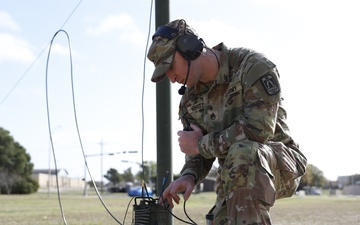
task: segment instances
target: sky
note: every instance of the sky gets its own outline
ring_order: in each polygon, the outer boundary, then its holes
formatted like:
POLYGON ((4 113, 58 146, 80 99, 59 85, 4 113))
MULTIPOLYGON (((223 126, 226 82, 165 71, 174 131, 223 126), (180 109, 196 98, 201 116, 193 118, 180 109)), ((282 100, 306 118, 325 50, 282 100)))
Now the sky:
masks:
MULTIPOLYGON (((67 170, 70 177, 84 178, 84 161, 74 116, 68 42, 64 32, 60 32, 53 41, 47 71, 46 66, 50 43, 55 33, 62 28, 69 36, 71 45, 73 80, 77 122, 84 151, 86 155, 121 152, 112 156, 103 155, 103 173, 113 167, 121 173, 131 166, 133 172, 138 171, 142 153, 145 161, 156 161, 156 85, 150 81, 154 65, 145 58, 149 30, 150 14, 152 8, 150 31, 151 35, 155 32, 155 14, 150 1, 141 0, 123 1, 108 0, 104 1, 48 1, 44 0, 30 1, 10 1, 0 0, 0 127, 8 130, 15 140, 21 144, 30 155, 35 169, 54 168, 53 154, 49 139, 49 128, 47 112, 49 106, 50 126, 57 166, 67 170), (122 153, 125 151, 138 151, 138 153, 122 153), (48 101, 46 101, 46 83, 48 92, 48 101)), ((291 133, 310 163, 322 170, 326 178, 336 180, 338 176, 360 173, 359 158, 359 146, 356 142, 359 138, 360 114, 358 86, 360 73, 358 67, 360 45, 358 0, 306 0, 301 1, 287 0, 224 0, 220 2, 213 0, 181 1, 170 1, 170 20, 182 18, 203 38, 207 46, 212 47, 223 41, 228 47, 247 47, 263 53, 276 64, 280 74, 283 97, 291 133)), ((178 174, 182 168, 184 155, 178 148, 176 132, 182 129, 176 113, 180 96, 176 93, 181 84, 171 84, 173 173, 178 174)), ((87 157, 90 170, 95 180, 101 177, 101 156, 87 157)))

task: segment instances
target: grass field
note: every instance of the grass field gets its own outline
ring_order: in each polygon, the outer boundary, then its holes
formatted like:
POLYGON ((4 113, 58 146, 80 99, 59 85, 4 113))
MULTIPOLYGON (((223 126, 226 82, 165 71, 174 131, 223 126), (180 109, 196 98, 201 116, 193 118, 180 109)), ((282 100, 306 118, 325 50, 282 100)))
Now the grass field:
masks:
MULTIPOLYGON (((328 225, 351 224, 360 224, 360 197, 333 196, 323 195, 321 196, 310 196, 300 197, 296 196, 286 199, 278 200, 275 205, 271 210, 271 213, 274 225, 328 225)), ((64 224, 61 214, 59 204, 56 193, 51 193, 50 197, 45 193, 38 193, 30 195, 0 195, 0 225, 51 225, 64 224)), ((68 225, 107 225, 118 224, 106 211, 95 193, 90 192, 87 197, 83 197, 81 192, 73 192, 63 192, 61 195, 61 200, 66 220, 68 225)), ((125 225, 131 225, 133 200, 125 194, 107 194, 103 193, 102 197, 109 210, 119 221, 125 225), (130 206, 126 218, 125 223, 123 223, 125 212, 130 201, 130 206)), ((199 194, 193 194, 190 199, 186 202, 186 210, 191 219, 200 225, 204 225, 205 221, 204 216, 212 206, 215 199, 215 193, 201 193, 199 194)), ((183 202, 173 210, 174 214, 183 219, 188 221, 183 211, 183 202)), ((177 225, 186 224, 174 219, 173 225, 177 225)))

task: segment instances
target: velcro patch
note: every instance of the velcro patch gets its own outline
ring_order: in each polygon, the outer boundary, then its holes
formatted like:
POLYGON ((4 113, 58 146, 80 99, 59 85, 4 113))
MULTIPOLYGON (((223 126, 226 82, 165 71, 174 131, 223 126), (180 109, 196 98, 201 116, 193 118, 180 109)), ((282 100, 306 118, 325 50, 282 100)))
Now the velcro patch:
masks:
POLYGON ((269 95, 273 95, 278 93, 280 90, 280 88, 277 82, 273 77, 271 74, 267 74, 260 78, 263 85, 266 91, 269 95))

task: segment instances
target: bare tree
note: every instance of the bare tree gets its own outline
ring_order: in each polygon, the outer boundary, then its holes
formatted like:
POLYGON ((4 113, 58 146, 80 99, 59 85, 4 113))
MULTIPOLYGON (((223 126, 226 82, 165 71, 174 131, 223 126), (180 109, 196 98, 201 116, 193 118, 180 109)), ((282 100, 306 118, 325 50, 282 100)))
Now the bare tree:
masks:
MULTIPOLYGON (((10 173, 6 170, 2 170, 4 171, 0 171, 0 188, 3 188, 5 193, 10 194, 12 189, 19 180, 18 176, 12 173, 10 173)), ((0 192, 1 194, 1 190, 0 192)))

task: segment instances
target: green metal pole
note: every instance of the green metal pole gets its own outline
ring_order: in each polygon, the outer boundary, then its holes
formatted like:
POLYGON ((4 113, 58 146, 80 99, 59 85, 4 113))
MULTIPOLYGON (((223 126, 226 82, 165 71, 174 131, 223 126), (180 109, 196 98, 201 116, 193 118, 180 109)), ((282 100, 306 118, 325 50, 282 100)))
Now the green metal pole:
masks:
MULTIPOLYGON (((166 171, 170 172, 165 186, 166 188, 173 179, 172 164, 171 128, 171 96, 170 81, 166 78, 156 84, 156 89, 157 131, 157 194, 160 194, 163 188, 162 183, 164 175, 166 171)), ((155 21, 156 29, 160 26, 169 23, 169 0, 155 0, 155 21)), ((171 216, 167 222, 168 225, 172 225, 172 219, 171 216)))

